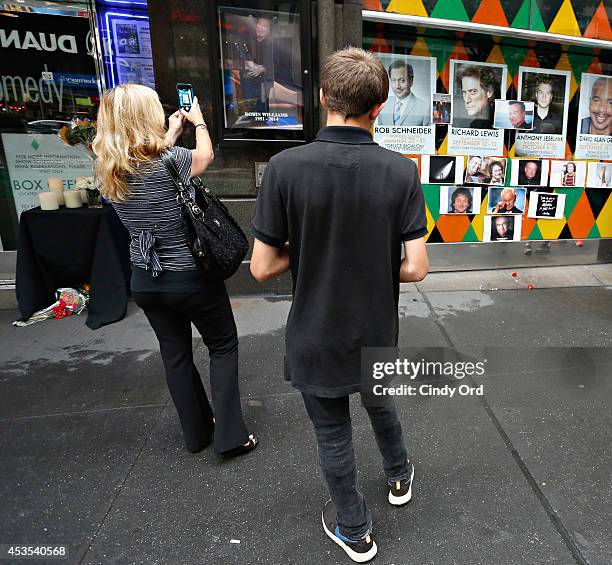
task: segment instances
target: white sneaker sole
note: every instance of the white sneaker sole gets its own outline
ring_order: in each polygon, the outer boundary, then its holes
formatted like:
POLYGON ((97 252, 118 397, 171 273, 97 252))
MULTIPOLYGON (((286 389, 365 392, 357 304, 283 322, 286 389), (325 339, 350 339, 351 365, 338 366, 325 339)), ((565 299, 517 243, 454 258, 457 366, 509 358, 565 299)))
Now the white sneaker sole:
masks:
POLYGON ((377 553, 377 546, 374 541, 372 547, 367 553, 358 553, 354 551, 341 540, 332 532, 327 528, 323 514, 322 515, 322 522, 324 530, 327 536, 345 551, 346 554, 355 562, 360 563, 364 563, 369 561, 375 557, 377 553))
POLYGON ((414 464, 412 470, 410 481, 411 481, 410 487, 408 491, 405 495, 397 497, 392 494, 392 490, 389 490, 388 499, 389 503, 395 506, 401 506, 407 503, 411 500, 412 496, 412 488, 414 477, 414 464))

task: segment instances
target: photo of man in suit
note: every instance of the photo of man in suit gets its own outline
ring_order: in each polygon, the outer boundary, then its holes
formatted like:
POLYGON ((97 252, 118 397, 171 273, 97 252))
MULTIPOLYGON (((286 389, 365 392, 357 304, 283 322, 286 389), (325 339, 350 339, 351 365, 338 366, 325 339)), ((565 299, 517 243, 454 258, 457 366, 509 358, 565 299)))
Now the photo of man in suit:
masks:
POLYGON ((507 187, 502 189, 499 196, 499 200, 491 206, 491 202, 498 199, 494 197, 499 189, 489 189, 489 200, 491 208, 490 213, 495 214, 522 214, 523 210, 516 206, 517 199, 519 190, 521 191, 522 201, 525 197, 525 189, 518 189, 507 187))
POLYGON ((402 59, 397 59, 388 68, 390 86, 393 94, 388 97, 386 104, 378 118, 378 125, 385 126, 425 126, 431 124, 431 109, 429 101, 424 100, 414 94, 412 88, 414 81, 414 71, 412 65, 402 59))

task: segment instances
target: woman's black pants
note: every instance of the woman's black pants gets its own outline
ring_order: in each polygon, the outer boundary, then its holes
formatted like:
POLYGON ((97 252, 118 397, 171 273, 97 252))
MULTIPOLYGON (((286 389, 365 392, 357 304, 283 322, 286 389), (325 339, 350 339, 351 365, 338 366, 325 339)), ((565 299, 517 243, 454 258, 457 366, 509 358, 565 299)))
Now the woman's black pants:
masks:
POLYGON ((187 449, 193 453, 209 445, 213 436, 215 450, 220 453, 247 443, 248 433, 243 420, 240 401, 238 374, 238 337, 232 310, 223 281, 212 283, 207 283, 205 290, 195 293, 184 293, 132 292, 136 303, 142 308, 158 339, 169 390, 177 410, 182 427, 187 449), (195 325, 209 351, 210 359, 210 383, 214 412, 211 408, 198 371, 193 361, 191 322, 195 325))

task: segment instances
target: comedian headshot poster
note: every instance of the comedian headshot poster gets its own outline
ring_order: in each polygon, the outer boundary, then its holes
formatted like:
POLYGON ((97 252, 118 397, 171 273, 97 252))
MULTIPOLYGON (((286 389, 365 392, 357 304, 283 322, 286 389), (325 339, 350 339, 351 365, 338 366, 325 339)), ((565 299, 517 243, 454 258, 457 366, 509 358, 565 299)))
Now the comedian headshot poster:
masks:
POLYGON ((581 78, 579 107, 577 127, 575 159, 601 160, 612 160, 612 76, 583 73, 581 78))
POLYGON ((515 156, 520 157, 565 158, 569 99, 570 93, 571 72, 562 70, 542 69, 520 66, 519 71, 518 86, 519 100, 534 103, 534 116, 533 129, 528 132, 517 132, 515 144, 515 156))
POLYGON ((383 147, 404 154, 424 154, 435 153, 435 132, 432 120, 433 96, 435 90, 436 72, 436 59, 432 57, 424 57, 390 54, 377 54, 385 67, 389 78, 389 88, 388 97, 384 107, 374 123, 374 140, 383 147))
POLYGON ((493 129, 495 100, 506 100, 507 66, 502 64, 474 62, 458 60, 450 60, 450 92, 452 99, 452 115, 448 138, 448 154, 467 154, 489 156, 503 155, 505 129, 493 129))

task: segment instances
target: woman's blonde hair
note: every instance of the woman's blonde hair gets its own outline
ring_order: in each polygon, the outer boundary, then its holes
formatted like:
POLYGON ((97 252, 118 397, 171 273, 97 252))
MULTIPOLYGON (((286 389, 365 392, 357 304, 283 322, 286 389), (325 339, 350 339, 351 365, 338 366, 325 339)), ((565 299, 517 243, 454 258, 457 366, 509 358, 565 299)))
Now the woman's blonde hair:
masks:
POLYGON ((130 190, 126 180, 126 175, 138 172, 139 165, 159 155, 168 145, 165 139, 166 132, 164 112, 156 92, 145 86, 134 84, 123 84, 107 91, 102 95, 97 121, 97 132, 92 145, 93 151, 96 156, 95 171, 101 186, 101 193, 112 201, 121 202, 129 198, 130 190))

